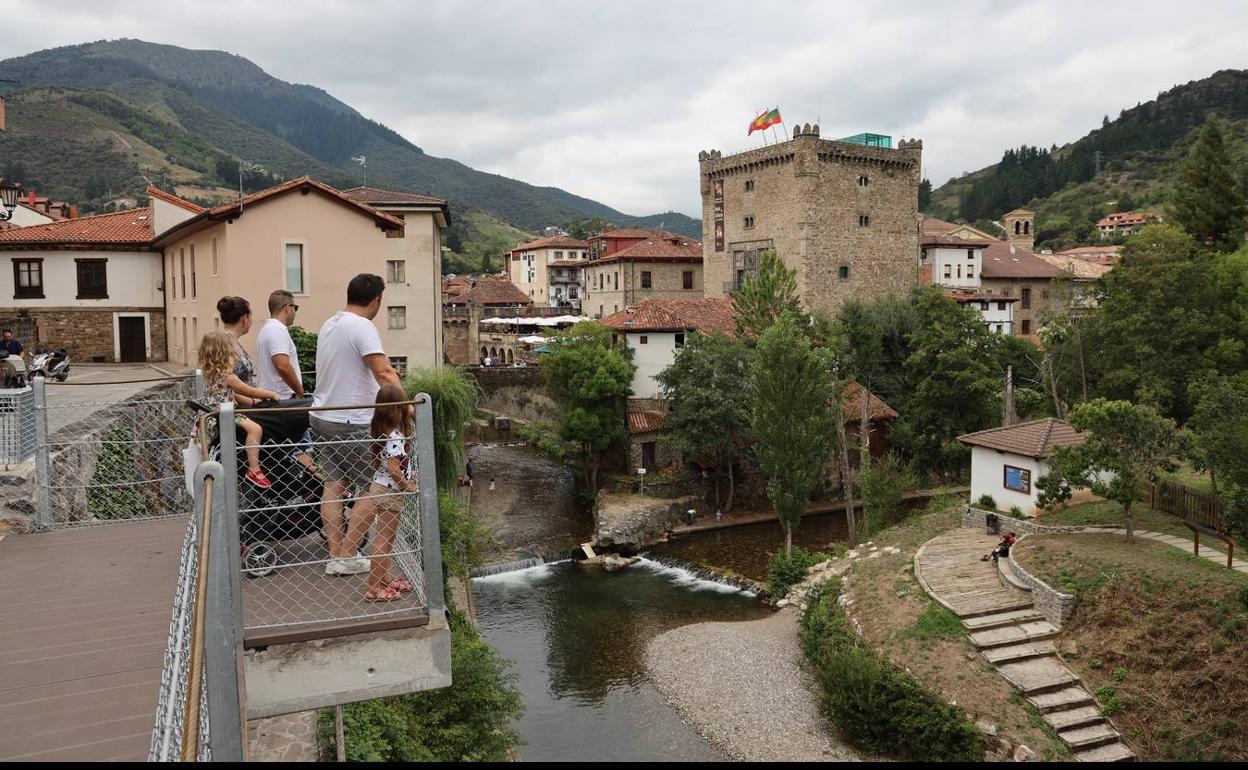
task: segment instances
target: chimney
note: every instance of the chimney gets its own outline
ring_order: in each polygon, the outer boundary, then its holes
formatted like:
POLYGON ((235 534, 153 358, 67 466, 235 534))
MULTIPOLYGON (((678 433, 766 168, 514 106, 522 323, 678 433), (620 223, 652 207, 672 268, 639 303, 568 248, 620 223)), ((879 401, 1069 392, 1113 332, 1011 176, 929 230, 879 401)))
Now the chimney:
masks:
POLYGON ((28 206, 31 208, 35 208, 36 204, 36 192, 31 188, 28 192, 28 206))

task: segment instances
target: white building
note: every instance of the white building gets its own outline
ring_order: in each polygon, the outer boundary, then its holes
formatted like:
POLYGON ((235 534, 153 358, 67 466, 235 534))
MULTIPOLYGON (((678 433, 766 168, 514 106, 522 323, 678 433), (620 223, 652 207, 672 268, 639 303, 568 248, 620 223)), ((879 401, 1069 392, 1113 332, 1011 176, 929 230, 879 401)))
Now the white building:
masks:
POLYGON ((920 268, 931 267, 932 283, 955 288, 979 288, 982 268, 983 249, 989 245, 988 241, 948 236, 937 237, 925 236, 920 239, 920 268))
POLYGON ((637 305, 605 317, 601 322, 623 338, 633 353, 633 362, 636 367, 632 385, 632 398, 655 399, 662 397, 656 376, 674 361, 677 349, 683 346, 689 334, 696 331, 707 334, 719 332, 732 336, 736 333, 733 307, 731 299, 715 298, 683 299, 645 300, 637 305))
POLYGON ((564 236, 553 236, 532 241, 519 245, 504 255, 508 276, 512 283, 527 295, 536 307, 567 307, 579 309, 584 293, 583 263, 588 262, 589 242, 564 236))
POLYGON ((350 197, 403 221, 404 228, 387 233, 386 286, 383 311, 376 322, 385 325, 389 336, 391 360, 402 373, 408 367, 434 367, 443 363, 441 280, 441 230, 451 225, 448 201, 443 199, 412 193, 390 191, 369 187, 357 187, 343 191, 350 197))
POLYGON ((981 290, 963 289, 946 289, 946 295, 963 306, 974 307, 981 315, 985 324, 992 333, 1008 335, 1013 334, 1015 304, 1019 299, 1005 296, 994 296, 981 290))
MULTIPOLYGON (((1037 482, 1050 472, 1048 461, 1056 447, 1080 445, 1086 437, 1067 422, 1053 418, 1045 418, 958 436, 961 443, 972 448, 970 503, 976 506, 984 495, 992 498, 997 510, 1007 513, 1016 506, 1026 516, 1034 516, 1039 512, 1037 482)), ((1080 490, 1073 499, 1086 499, 1092 495, 1086 490, 1080 490)))

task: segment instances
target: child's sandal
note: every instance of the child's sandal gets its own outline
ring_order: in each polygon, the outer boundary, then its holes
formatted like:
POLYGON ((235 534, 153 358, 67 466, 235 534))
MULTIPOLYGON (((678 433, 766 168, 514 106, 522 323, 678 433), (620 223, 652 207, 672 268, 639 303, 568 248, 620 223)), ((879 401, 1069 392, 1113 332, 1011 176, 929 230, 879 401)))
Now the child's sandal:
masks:
POLYGON ((371 589, 367 590, 364 597, 366 602, 384 602, 393 601, 401 597, 398 591, 389 587, 378 590, 371 589))

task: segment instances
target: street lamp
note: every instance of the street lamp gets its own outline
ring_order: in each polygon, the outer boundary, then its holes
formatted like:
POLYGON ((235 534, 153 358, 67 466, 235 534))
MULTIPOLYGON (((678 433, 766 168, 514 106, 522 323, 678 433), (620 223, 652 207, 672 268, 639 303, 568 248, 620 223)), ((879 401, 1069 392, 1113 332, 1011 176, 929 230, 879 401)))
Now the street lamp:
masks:
POLYGON ((21 190, 20 185, 11 184, 0 178, 0 221, 8 221, 12 218, 21 190))

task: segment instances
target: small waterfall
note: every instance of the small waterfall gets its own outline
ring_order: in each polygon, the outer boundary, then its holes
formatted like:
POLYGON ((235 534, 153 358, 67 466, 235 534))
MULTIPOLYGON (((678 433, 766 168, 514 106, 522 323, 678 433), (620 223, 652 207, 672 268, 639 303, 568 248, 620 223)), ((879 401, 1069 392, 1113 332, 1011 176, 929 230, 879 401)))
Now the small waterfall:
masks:
POLYGON ((580 549, 567 550, 550 552, 543 555, 509 562, 488 564, 474 569, 470 572, 470 577, 474 578, 490 576, 537 567, 546 564, 570 560, 582 555, 580 549))
POLYGON ((639 554, 642 560, 640 564, 650 563, 660 570, 668 570, 678 573, 678 577, 692 583, 710 583, 720 587, 748 593, 765 599, 768 595, 765 586, 755 581, 737 576, 725 574, 709 568, 670 557, 657 555, 649 552, 639 554))

